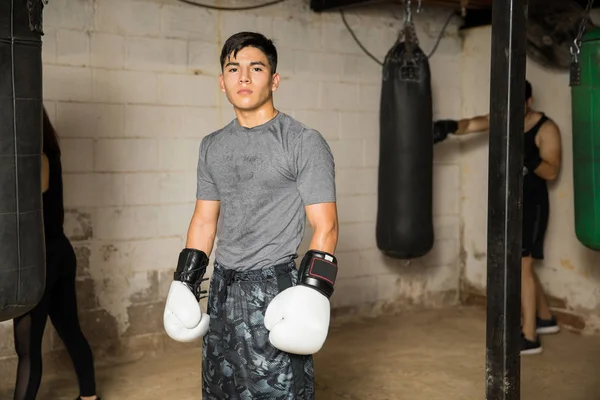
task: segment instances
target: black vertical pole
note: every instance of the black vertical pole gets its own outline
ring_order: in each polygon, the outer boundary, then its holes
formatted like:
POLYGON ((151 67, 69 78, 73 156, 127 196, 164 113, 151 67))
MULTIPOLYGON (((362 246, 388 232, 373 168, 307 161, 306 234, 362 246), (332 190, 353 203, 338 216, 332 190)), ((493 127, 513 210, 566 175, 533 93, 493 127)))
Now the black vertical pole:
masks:
POLYGON ((520 320, 521 258, 523 142, 524 131, 527 0, 493 0, 492 12, 489 159, 488 204, 487 312, 486 365, 486 400, 520 400, 520 320))

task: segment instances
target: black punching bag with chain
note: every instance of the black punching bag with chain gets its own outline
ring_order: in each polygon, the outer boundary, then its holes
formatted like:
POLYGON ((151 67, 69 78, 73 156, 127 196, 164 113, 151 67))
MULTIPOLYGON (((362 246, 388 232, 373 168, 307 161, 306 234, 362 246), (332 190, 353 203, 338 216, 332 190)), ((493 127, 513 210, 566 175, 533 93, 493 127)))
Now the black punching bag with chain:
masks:
POLYGON ((383 67, 380 112, 380 142, 378 184, 378 202, 376 236, 378 248, 389 257, 404 259, 420 257, 430 251, 434 243, 432 200, 433 182, 433 126, 431 82, 428 58, 419 46, 412 24, 408 24, 404 30, 404 40, 399 40, 387 53, 383 67))
POLYGON ((45 256, 42 205, 41 179, 42 129, 42 89, 41 34, 42 0, 0 0, 0 321, 12 319, 32 309, 42 297, 45 285, 45 256))

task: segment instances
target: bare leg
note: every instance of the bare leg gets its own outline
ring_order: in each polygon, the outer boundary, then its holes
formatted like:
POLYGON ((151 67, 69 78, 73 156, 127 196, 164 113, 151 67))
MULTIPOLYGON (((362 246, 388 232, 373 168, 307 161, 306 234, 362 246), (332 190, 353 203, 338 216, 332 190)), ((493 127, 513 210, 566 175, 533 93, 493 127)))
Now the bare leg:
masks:
POLYGON ((536 301, 537 315, 541 318, 546 320, 551 319, 552 315, 550 310, 549 305, 542 286, 538 276, 536 272, 532 268, 532 272, 535 282, 536 290, 535 288, 536 296, 536 301))
POLYGON ((531 257, 522 257, 522 276, 521 299, 521 304, 523 324, 523 331, 525 338, 531 341, 536 341, 536 285, 533 273, 533 261, 531 257))

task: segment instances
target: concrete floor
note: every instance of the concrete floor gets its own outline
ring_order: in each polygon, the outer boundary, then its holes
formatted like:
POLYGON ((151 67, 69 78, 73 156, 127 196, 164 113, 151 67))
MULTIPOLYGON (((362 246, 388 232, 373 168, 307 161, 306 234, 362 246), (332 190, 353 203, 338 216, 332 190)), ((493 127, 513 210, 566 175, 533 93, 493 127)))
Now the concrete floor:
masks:
MULTIPOLYGON (((436 310, 413 312, 362 321, 349 322, 339 327, 333 327, 326 346, 316 357, 317 400, 470 400, 485 399, 484 371, 485 357, 485 312, 480 308, 456 308, 448 310, 436 310)), ((600 365, 600 337, 586 337, 563 330, 559 335, 544 336, 544 354, 522 357, 521 400, 600 400, 600 382, 597 378, 600 365)), ((201 399, 200 372, 200 348, 194 351, 184 350, 155 358, 149 357, 111 367, 99 367, 98 372, 98 387, 104 400, 201 399)), ((66 376, 57 377, 47 371, 38 400, 72 400, 77 392, 72 373, 68 370, 66 376)), ((0 399, 11 399, 8 388, 0 388, 0 399)))

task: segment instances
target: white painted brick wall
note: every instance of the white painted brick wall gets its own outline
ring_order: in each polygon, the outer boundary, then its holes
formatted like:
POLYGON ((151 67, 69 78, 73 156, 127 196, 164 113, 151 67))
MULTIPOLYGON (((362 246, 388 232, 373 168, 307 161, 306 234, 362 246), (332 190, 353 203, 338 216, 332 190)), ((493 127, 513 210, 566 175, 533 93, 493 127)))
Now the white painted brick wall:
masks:
MULTIPOLYGON (((340 224, 340 277, 333 306, 351 306, 403 297, 421 300, 428 293, 457 289, 459 272, 460 172, 457 159, 447 150, 436 149, 435 186, 435 225, 437 242, 431 253, 407 267, 403 261, 387 259, 375 248, 381 67, 363 53, 346 29, 337 13, 316 14, 308 10, 307 1, 295 1, 248 12, 220 12, 192 7, 173 0, 55 0, 46 6, 43 55, 45 104, 61 138, 63 149, 65 200, 68 210, 66 230, 73 237, 84 237, 91 250, 90 274, 97 282, 97 297, 110 296, 102 302, 117 319, 127 318, 128 290, 123 290, 123 276, 132 276, 134 286, 145 287, 144 275, 136 272, 171 270, 183 244, 194 204, 196 166, 200 139, 228 122, 234 113, 218 86, 219 56, 222 43, 231 34, 242 29, 259 30, 275 40, 280 58, 278 69, 283 79, 274 99, 277 107, 324 134, 335 154, 340 224), (88 219, 92 226, 92 238, 86 236, 88 219)), ((456 32, 457 25, 452 23, 431 63, 435 113, 446 114, 458 109, 461 86, 460 40, 456 32)), ((394 41, 402 22, 386 9, 364 12, 347 12, 348 21, 365 46, 381 61, 394 41)), ((428 7, 415 18, 422 46, 428 53, 436 39, 431 21, 443 21, 446 13, 428 7)), ((299 250, 303 252, 310 241, 310 227, 299 250)), ((241 5, 245 2, 229 1, 228 5, 241 5)))

